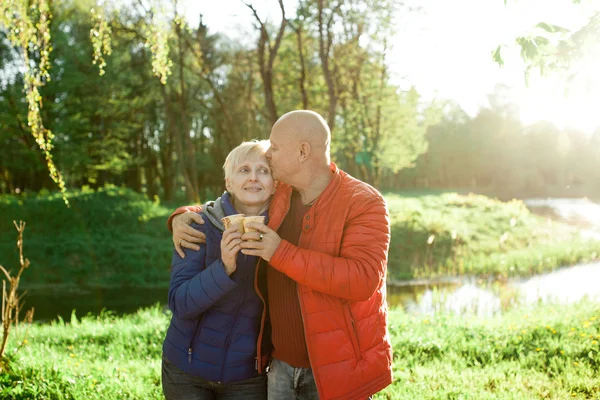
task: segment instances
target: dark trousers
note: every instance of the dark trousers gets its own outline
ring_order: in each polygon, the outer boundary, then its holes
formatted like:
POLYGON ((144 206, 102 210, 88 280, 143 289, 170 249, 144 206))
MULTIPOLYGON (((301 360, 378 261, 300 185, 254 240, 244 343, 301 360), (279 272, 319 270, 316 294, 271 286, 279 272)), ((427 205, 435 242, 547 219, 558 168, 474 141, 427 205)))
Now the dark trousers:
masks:
POLYGON ((267 378, 266 374, 262 374, 256 377, 242 381, 227 383, 220 383, 208 381, 196 376, 190 375, 178 368, 163 357, 162 364, 162 384, 163 390, 166 400, 267 400, 267 378))

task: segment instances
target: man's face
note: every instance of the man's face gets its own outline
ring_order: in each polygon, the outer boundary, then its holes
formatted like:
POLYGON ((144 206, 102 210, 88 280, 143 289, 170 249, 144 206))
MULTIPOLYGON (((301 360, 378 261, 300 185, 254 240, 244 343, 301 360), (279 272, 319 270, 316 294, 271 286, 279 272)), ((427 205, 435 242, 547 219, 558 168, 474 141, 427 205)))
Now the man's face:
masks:
POLYGON ((295 173, 298 167, 298 156, 295 151, 297 146, 294 145, 294 141, 290 139, 289 135, 285 135, 281 131, 274 128, 271 133, 269 140, 270 140, 270 147, 266 153, 266 156, 270 164, 272 174, 274 179, 285 183, 289 183, 288 179, 295 173))

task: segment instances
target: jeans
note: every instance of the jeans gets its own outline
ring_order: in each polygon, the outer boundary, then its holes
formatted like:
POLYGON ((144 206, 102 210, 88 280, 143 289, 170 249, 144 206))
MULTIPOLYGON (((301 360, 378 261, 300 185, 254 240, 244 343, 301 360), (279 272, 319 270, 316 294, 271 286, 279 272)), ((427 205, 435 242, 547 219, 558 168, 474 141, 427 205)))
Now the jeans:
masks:
POLYGON ((162 384, 163 390, 166 400, 267 400, 267 377, 264 373, 255 377, 242 381, 227 383, 221 383, 208 381, 196 376, 190 375, 178 368, 163 357, 162 366, 162 384))
POLYGON ((280 360, 273 359, 271 363, 268 375, 268 396, 269 400, 318 400, 319 398, 316 385, 311 368, 295 368, 280 360))

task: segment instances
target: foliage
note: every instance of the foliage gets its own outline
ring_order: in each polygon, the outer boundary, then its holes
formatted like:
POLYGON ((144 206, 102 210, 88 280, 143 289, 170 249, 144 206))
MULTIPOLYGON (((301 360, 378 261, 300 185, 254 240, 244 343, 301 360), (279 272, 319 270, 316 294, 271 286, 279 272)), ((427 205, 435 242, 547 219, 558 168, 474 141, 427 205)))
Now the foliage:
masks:
MULTIPOLYGON (((600 40, 600 10, 596 10, 583 25, 576 28, 569 29, 542 21, 533 28, 531 32, 518 36, 515 41, 521 51, 521 56, 526 64, 525 76, 526 80, 531 70, 539 70, 542 75, 547 71, 567 71, 571 79, 576 75, 577 71, 569 71, 579 61, 588 57, 598 55, 598 49, 597 44, 600 40)), ((505 64, 501 53, 504 45, 500 45, 492 54, 493 59, 500 65, 505 64)), ((573 4, 579 4, 582 0, 572 0, 573 4)))
MULTIPOLYGON (((23 0, 10 0, 0 4, 0 27, 8 32, 7 37, 11 44, 21 50, 23 60, 20 66, 24 71, 22 79, 28 105, 27 124, 37 144, 42 151, 51 177, 63 194, 63 199, 68 206, 65 181, 53 158, 53 141, 56 135, 44 125, 42 110, 44 102, 41 89, 50 79, 51 54, 53 50, 52 37, 52 17, 51 2, 44 0, 27 1, 23 0)), ((153 10, 151 23, 147 24, 148 36, 146 43, 150 48, 153 56, 152 69, 164 85, 170 72, 168 32, 163 21, 159 21, 160 14, 153 10)), ((103 10, 96 12, 92 7, 88 21, 94 21, 94 25, 89 31, 89 37, 93 45, 93 64, 99 63, 100 75, 104 75, 106 63, 103 55, 111 55, 111 36, 112 30, 105 18, 103 10)), ((59 2, 59 7, 69 8, 69 2, 59 2)))
MULTIPOLYGON (((413 164, 417 156, 426 150, 425 131, 434 120, 429 117, 429 106, 414 90, 404 92, 390 82, 386 61, 394 14, 400 5, 395 1, 352 0, 330 1, 304 0, 275 27, 258 17, 260 32, 255 47, 247 47, 220 34, 209 32, 202 19, 196 27, 188 26, 173 3, 167 1, 135 2, 129 6, 116 2, 106 2, 61 0, 51 3, 52 23, 48 24, 53 49, 49 62, 53 66, 52 77, 40 95, 44 105, 42 116, 54 138, 53 160, 63 173, 67 185, 100 187, 107 183, 127 186, 170 201, 182 189, 190 202, 198 202, 208 191, 217 192, 223 189, 221 165, 229 150, 244 140, 267 137, 272 123, 278 112, 306 107, 319 112, 331 121, 334 140, 333 158, 340 166, 359 178, 378 185, 385 172, 396 172, 413 164), (330 41, 327 54, 319 54, 322 40, 330 41), (164 84, 155 81, 147 69, 149 65, 164 84)), ((38 191, 51 186, 38 167, 37 154, 23 134, 24 105, 16 88, 24 78, 16 68, 13 79, 0 89, 0 119, 8 128, 0 134, 4 146, 0 152, 0 192, 38 191)), ((11 70, 9 66, 0 66, 1 71, 11 70)), ((7 44, 0 41, 0 49, 7 44)))
POLYGON ((54 135, 50 130, 44 127, 41 113, 42 101, 40 90, 50 79, 49 71, 50 67, 49 58, 52 50, 50 30, 50 22, 52 17, 49 2, 45 0, 38 0, 31 2, 23 0, 9 0, 0 4, 0 27, 4 26, 9 32, 7 37, 11 43, 21 49, 23 60, 22 65, 25 71, 23 75, 23 84, 28 106, 27 122, 32 134, 37 144, 44 155, 46 163, 52 179, 59 187, 63 195, 63 199, 67 205, 65 181, 53 161, 52 152, 53 146, 52 142, 54 135))
POLYGON ((383 189, 394 189, 418 187, 431 187, 455 190, 459 188, 480 193, 491 193, 504 199, 544 196, 565 197, 597 197, 600 193, 600 130, 591 135, 572 129, 559 129, 551 123, 541 122, 525 125, 519 120, 518 107, 504 100, 504 93, 508 88, 499 86, 490 98, 490 107, 483 108, 472 118, 454 104, 450 103, 441 106, 442 112, 441 120, 427 129, 426 138, 429 150, 416 159, 413 168, 404 169, 398 174, 387 174, 382 182, 383 189))
MULTIPOLYGON (((145 25, 145 29, 144 33, 147 37, 145 45, 150 48, 152 55, 152 71, 160 80, 162 84, 166 84, 167 78, 171 73, 172 62, 169 57, 170 48, 168 43, 170 38, 171 33, 169 25, 170 21, 165 18, 163 9, 159 7, 153 7, 150 11, 151 19, 149 23, 145 25)), ((178 18, 177 23, 182 24, 182 20, 178 18)))
POLYGON ((99 72, 100 75, 104 75, 105 71, 106 62, 103 55, 110 55, 112 51, 111 44, 111 40, 112 30, 104 16, 103 10, 97 11, 92 8, 91 10, 92 18, 94 24, 90 31, 90 37, 93 47, 93 64, 98 64, 99 72))

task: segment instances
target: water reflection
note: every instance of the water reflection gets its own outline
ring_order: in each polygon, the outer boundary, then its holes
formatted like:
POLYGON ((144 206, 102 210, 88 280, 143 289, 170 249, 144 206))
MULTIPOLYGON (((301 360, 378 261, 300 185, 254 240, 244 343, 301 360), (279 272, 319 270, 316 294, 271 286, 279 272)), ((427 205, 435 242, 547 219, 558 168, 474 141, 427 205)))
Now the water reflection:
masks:
POLYGON ((438 290, 437 288, 426 290, 422 295, 419 302, 410 303, 403 305, 408 313, 427 314, 444 313, 467 314, 473 314, 479 316, 483 316, 495 314, 501 310, 501 305, 500 298, 490 290, 479 287, 472 283, 467 283, 451 291, 438 290))
MULTIPOLYGON (((571 303, 586 297, 600 300, 600 263, 596 263, 560 269, 553 272, 525 279, 513 279, 506 282, 483 281, 474 279, 447 279, 435 282, 404 283, 399 286, 389 285, 387 299, 390 307, 403 307, 408 313, 425 314, 450 313, 465 315, 488 316, 498 314, 517 305, 539 302, 550 302, 571 303)), ((25 308, 35 307, 35 320, 39 322, 54 320, 59 316, 69 322, 73 308, 79 317, 90 313, 97 316, 103 308, 119 314, 130 314, 142 307, 148 307, 158 303, 166 307, 167 289, 129 288, 131 289, 102 289, 82 291, 47 290, 41 291, 30 291, 25 298, 25 308)))
POLYGON ((600 240, 600 205, 593 202, 586 198, 561 199, 559 198, 534 198, 524 200, 525 205, 536 214, 548 217, 553 220, 561 222, 577 227, 581 229, 581 235, 585 237, 600 240))
POLYGON ((526 303, 531 303, 539 301, 567 303, 579 301, 585 297, 592 298, 598 298, 600 293, 600 263, 586 265, 580 265, 569 268, 558 270, 551 274, 536 276, 526 280, 517 281, 514 283, 519 289, 523 296, 522 300, 526 303))
POLYGON ((563 199, 559 198, 533 198, 524 200, 525 205, 534 212, 544 214, 544 208, 564 222, 571 224, 590 228, 595 227, 600 227, 600 205, 593 202, 586 198, 567 198, 563 199))
POLYGON ((530 278, 512 279, 504 283, 496 282, 483 282, 472 279, 466 279, 461 283, 391 287, 388 288, 388 304, 393 307, 400 306, 410 313, 422 314, 451 313, 462 315, 491 316, 515 306, 543 302, 573 303, 586 297, 592 299, 600 299, 600 267, 600 263, 558 269, 552 273, 543 274, 530 278))
POLYGON ((35 308, 34 320, 40 322, 55 320, 59 317, 69 322, 74 309, 78 318, 88 314, 99 315, 105 309, 120 315, 134 313, 140 308, 149 307, 157 303, 166 304, 167 298, 167 288, 120 288, 118 289, 81 289, 73 290, 49 289, 29 290, 24 299, 25 305, 24 309, 35 308))

